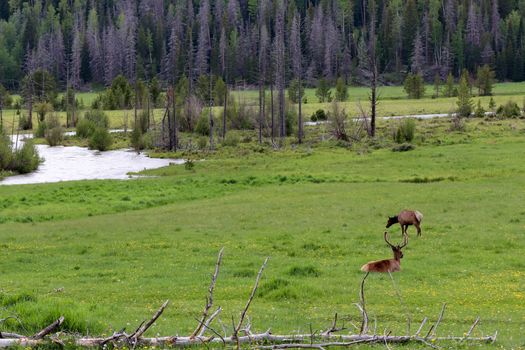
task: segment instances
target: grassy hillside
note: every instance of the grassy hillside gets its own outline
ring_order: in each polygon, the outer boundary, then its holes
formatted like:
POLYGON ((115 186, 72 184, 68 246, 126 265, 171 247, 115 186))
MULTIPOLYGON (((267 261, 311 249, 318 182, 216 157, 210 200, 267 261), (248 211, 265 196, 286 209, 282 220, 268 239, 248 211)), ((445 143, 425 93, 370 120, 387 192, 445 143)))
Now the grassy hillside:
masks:
MULTIPOLYGON (((266 256, 271 256, 251 311, 252 329, 288 332, 327 328, 335 312, 348 321, 358 322, 359 314, 353 303, 358 300, 359 284, 363 275, 358 269, 367 261, 392 257, 382 237, 387 217, 406 207, 423 211, 422 237, 416 237, 414 227, 409 229, 410 239, 399 273, 393 274, 415 323, 427 315, 434 321, 444 301, 449 305, 438 334, 463 334, 479 314, 483 320, 473 333, 477 335, 499 331, 497 347, 516 348, 525 346, 523 237, 525 214, 522 203, 525 184, 525 121, 469 121, 466 133, 448 133, 448 120, 417 122, 418 147, 414 151, 399 153, 371 147, 344 150, 330 143, 316 148, 305 147, 280 151, 262 150, 245 145, 236 149, 223 148, 219 154, 206 156, 190 171, 179 165, 146 172, 159 177, 125 181, 86 181, 40 185, 0 186, 0 318, 15 314, 23 321, 23 326, 12 319, 0 324, 0 330, 32 331, 62 313, 66 313, 66 329, 95 333, 109 333, 114 329, 132 329, 168 298, 173 303, 148 334, 186 334, 194 328, 204 303, 206 290, 218 250, 225 246, 223 267, 216 288, 215 303, 223 307, 222 321, 228 326, 243 307, 259 267, 266 256)), ((366 283, 369 315, 378 320, 378 329, 404 333, 406 319, 388 276, 371 275, 366 283)), ((392 240, 401 240, 399 226, 390 228, 392 240)))

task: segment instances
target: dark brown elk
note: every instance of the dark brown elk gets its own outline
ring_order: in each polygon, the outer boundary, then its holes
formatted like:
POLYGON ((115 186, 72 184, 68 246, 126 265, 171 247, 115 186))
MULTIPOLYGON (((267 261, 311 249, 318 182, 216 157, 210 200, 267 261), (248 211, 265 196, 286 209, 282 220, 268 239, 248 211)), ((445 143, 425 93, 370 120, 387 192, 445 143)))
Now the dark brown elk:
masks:
POLYGON ((408 236, 404 234, 403 244, 399 245, 394 245, 389 242, 388 237, 388 233, 384 231, 384 238, 386 242, 391 248, 394 254, 394 257, 395 258, 369 262, 361 267, 361 271, 367 272, 375 272, 384 273, 391 272, 400 271, 400 259, 403 258, 403 254, 401 250, 407 245, 408 241, 408 236))
POLYGON ((415 211, 403 210, 396 216, 389 217, 386 226, 387 229, 394 224, 399 223, 402 229, 402 234, 407 236, 407 229, 409 225, 413 225, 416 227, 418 236, 421 236, 421 230, 420 225, 423 218, 423 214, 419 211, 415 211))

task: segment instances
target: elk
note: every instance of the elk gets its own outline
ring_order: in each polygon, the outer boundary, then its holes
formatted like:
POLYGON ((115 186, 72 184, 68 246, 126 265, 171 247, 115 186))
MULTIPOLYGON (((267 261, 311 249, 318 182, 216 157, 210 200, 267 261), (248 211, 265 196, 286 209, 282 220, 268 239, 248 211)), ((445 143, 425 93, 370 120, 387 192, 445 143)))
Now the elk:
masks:
POLYGON ((408 236, 403 234, 403 244, 395 246, 389 242, 388 234, 385 230, 384 235, 385 242, 391 247, 394 254, 394 258, 377 261, 371 261, 361 267, 361 271, 366 272, 361 283, 360 294, 360 303, 359 307, 363 318, 360 330, 360 334, 366 333, 368 330, 368 317, 365 305, 365 300, 364 287, 366 279, 371 272, 388 273, 390 276, 397 292, 394 281, 390 272, 400 271, 400 259, 403 258, 402 248, 406 246, 408 242, 408 236))
POLYGON ((404 235, 403 245, 394 245, 390 243, 388 238, 388 234, 385 230, 384 234, 384 238, 386 242, 391 248, 394 254, 394 258, 377 261, 373 261, 369 262, 361 267, 361 271, 367 272, 367 274, 370 272, 375 272, 384 273, 391 272, 400 271, 400 259, 403 258, 403 254, 401 250, 403 248, 407 245, 408 241, 408 236, 404 235))
POLYGON ((399 223, 402 229, 402 234, 407 236, 407 229, 409 225, 413 225, 416 227, 418 236, 421 236, 421 230, 420 225, 423 218, 423 214, 418 211, 402 210, 397 216, 388 217, 388 222, 387 220, 386 228, 388 228, 394 224, 399 223))

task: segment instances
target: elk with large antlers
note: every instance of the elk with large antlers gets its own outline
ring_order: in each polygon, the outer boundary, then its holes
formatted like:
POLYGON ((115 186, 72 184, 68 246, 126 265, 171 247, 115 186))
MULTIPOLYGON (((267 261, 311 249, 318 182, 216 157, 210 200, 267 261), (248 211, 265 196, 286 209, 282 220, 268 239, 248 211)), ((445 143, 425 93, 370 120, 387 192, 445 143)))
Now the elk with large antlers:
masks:
POLYGON ((403 254, 401 250, 407 245, 408 241, 408 236, 403 234, 403 244, 399 245, 394 245, 389 242, 388 238, 388 234, 385 230, 384 234, 384 238, 386 242, 391 248, 394 254, 394 257, 395 258, 369 262, 361 267, 361 271, 368 272, 378 272, 382 273, 400 271, 400 259, 403 258, 403 254))
POLYGON ((419 211, 403 210, 399 214, 395 216, 389 217, 386 226, 387 229, 394 224, 399 223, 402 229, 402 234, 407 236, 407 230, 409 225, 413 225, 416 227, 418 236, 421 236, 421 230, 420 225, 423 218, 423 214, 419 211))

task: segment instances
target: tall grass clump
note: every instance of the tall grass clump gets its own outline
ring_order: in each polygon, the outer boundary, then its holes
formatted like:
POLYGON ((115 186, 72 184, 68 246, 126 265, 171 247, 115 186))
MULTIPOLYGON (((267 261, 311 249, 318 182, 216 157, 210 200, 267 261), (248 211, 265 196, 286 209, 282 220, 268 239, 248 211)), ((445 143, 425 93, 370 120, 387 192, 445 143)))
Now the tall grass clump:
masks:
POLYGON ((395 142, 400 144, 405 142, 409 143, 413 141, 415 134, 415 130, 416 126, 414 120, 410 118, 406 118, 401 120, 393 134, 393 138, 395 142))

